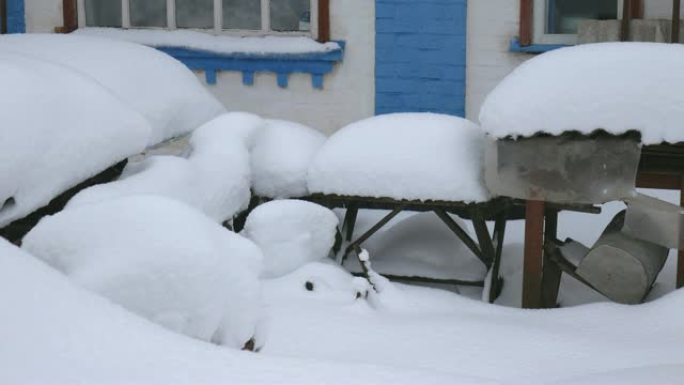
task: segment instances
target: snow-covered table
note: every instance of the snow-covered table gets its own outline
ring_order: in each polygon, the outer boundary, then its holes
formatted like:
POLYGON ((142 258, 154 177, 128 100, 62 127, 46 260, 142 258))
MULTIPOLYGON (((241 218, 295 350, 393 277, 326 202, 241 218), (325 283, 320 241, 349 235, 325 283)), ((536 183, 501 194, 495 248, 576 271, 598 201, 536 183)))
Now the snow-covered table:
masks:
MULTIPOLYGON (((489 300, 494 301, 500 288, 498 273, 506 222, 512 210, 512 201, 508 199, 492 199, 484 185, 483 174, 483 154, 484 134, 478 126, 464 119, 445 115, 413 113, 383 115, 358 122, 341 129, 324 144, 312 162, 308 175, 308 189, 311 194, 307 199, 330 208, 346 208, 342 231, 344 239, 349 244, 342 251, 343 257, 355 250, 402 211, 434 212, 491 272, 491 283, 453 279, 438 281, 460 285, 489 286, 489 300), (356 239, 352 239, 359 209, 380 209, 390 211, 385 217, 356 239), (476 242, 449 214, 472 220, 476 233, 476 242), (493 235, 487 229, 486 220, 495 220, 493 235)), ((411 277, 415 280, 430 280, 422 277, 411 277)))
MULTIPOLYGON (((505 78, 487 98, 480 113, 480 123, 493 139, 510 141, 544 135, 559 138, 566 133, 575 133, 588 138, 598 130, 617 136, 633 131, 638 131, 645 146, 635 178, 637 187, 643 187, 681 190, 684 197, 684 150, 678 143, 684 142, 684 108, 684 94, 677 91, 684 82, 684 73, 679 68, 684 59, 684 47, 678 44, 628 43, 606 43, 584 45, 556 50, 531 59, 505 78)), ((523 306, 532 308, 553 305, 547 301, 545 289, 549 274, 544 274, 544 239, 555 238, 558 211, 549 208, 543 199, 528 198, 526 205, 526 223, 523 295, 523 306)), ((679 262, 678 286, 684 285, 684 252, 680 251, 679 262)))

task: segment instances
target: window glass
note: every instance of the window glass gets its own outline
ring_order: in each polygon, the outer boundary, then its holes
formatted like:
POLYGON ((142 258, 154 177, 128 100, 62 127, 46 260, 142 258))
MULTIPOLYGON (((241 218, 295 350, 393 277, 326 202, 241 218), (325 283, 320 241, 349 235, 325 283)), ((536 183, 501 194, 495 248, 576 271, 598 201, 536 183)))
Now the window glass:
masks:
POLYGON ((213 0, 176 0, 176 19, 177 27, 184 28, 210 29, 214 27, 213 8, 213 0))
POLYGON ((579 22, 582 20, 591 19, 600 20, 617 19, 618 0, 547 0, 547 9, 548 19, 546 27, 546 33, 551 34, 576 34, 579 22))
POLYGON ((122 27, 122 21, 121 10, 122 6, 120 1, 104 0, 85 0, 86 25, 90 27, 122 27))
POLYGON ((257 0, 223 0, 223 29, 236 29, 257 30, 261 30, 261 1, 257 0))
POLYGON ((167 13, 166 0, 130 0, 130 15, 131 25, 137 27, 167 27, 167 13))
POLYGON ((310 0, 270 0, 271 29, 275 31, 310 31, 310 0))

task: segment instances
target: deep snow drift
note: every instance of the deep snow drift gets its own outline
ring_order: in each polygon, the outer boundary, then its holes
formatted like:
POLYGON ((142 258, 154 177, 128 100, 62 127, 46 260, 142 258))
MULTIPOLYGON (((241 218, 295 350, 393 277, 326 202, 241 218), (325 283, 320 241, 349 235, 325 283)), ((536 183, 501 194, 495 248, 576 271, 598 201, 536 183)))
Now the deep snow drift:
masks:
POLYGON ((255 136, 254 147, 251 152, 251 163, 253 175, 253 188, 256 195, 269 198, 293 198, 302 197, 308 195, 307 182, 307 174, 309 166, 316 153, 324 143, 326 139, 325 135, 314 129, 297 123, 279 120, 267 120, 265 125, 255 136))
POLYGON ((682 125, 684 118, 684 94, 678 91, 684 84, 684 73, 679 70, 684 60, 684 47, 678 44, 640 43, 603 43, 582 45, 554 50, 538 56, 520 65, 489 94, 481 109, 480 122, 485 130, 495 138, 523 136, 531 136, 537 133, 559 134, 565 131, 576 131, 586 134, 601 129, 613 134, 621 134, 631 130, 640 130, 644 144, 675 143, 684 140, 682 125))
POLYGON ((308 360, 276 358, 220 348, 170 332, 146 321, 103 299, 73 285, 63 276, 14 246, 0 239, 0 306, 4 320, 0 324, 0 360, 3 364, 0 373, 0 384, 47 384, 64 385, 77 383, 100 384, 213 384, 221 383, 248 384, 276 384, 311 385, 324 383, 333 385, 355 383, 380 385, 387 384, 478 384, 491 383, 450 374, 364 364, 354 366, 352 371, 348 365, 312 359, 308 360))
POLYGON ((444 115, 424 113, 400 113, 378 116, 353 123, 335 133, 323 146, 314 159, 309 170, 308 185, 310 192, 319 193, 415 200, 434 200, 480 202, 488 200, 488 194, 483 181, 483 150, 484 134, 477 125, 461 118, 444 115))
POLYGON ((136 313, 175 331, 197 338, 239 348, 258 334, 256 329, 260 316, 260 287, 257 279, 261 266, 261 252, 252 242, 223 228, 200 213, 181 203, 157 196, 131 196, 69 209, 44 219, 23 239, 23 248, 64 273, 81 286, 96 292, 136 313))
POLYGON ((319 260, 327 257, 335 241, 336 227, 338 223, 337 217, 333 212, 326 208, 310 202, 295 200, 277 200, 260 205, 251 212, 246 221, 244 230, 242 234, 256 243, 263 251, 264 259, 262 276, 270 278, 282 276, 295 270, 307 263, 319 260))
MULTIPOLYGON (((0 81, 5 89, 12 91, 0 94, 0 112, 3 127, 0 131, 0 228, 20 218, 45 205, 53 198, 67 189, 130 156, 143 150, 150 134, 150 126, 142 116, 88 77, 77 71, 51 62, 41 61, 9 51, 0 43, 0 81)), ((0 37, 0 42, 7 41, 5 37, 0 37)))
MULTIPOLYGON (((152 145, 169 138, 191 131, 224 111, 224 107, 210 94, 187 67, 171 57, 152 48, 127 42, 83 36, 56 34, 18 34, 1 36, 0 41, 0 49, 4 52, 13 52, 69 68, 105 88, 120 100, 135 109, 147 119, 152 129, 146 144, 152 145)), ((9 87, 8 83, 3 82, 3 87, 9 87)))
POLYGON ((151 156, 139 163, 133 163, 128 166, 119 180, 106 184, 94 186, 79 193, 70 201, 68 207, 73 207, 89 203, 100 202, 117 197, 144 194, 155 194, 179 200, 202 211, 219 223, 230 219, 248 206, 251 195, 251 177, 249 148, 255 133, 263 126, 264 121, 255 115, 244 113, 226 113, 196 129, 189 141, 187 158, 171 156, 151 156))

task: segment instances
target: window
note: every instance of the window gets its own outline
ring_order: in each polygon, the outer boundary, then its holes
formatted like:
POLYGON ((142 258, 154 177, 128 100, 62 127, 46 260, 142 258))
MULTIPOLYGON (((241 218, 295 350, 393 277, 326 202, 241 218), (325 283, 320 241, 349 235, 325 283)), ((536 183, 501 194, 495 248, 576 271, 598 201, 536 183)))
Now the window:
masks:
POLYGON ((79 22, 81 26, 97 27, 190 29, 211 30, 218 32, 237 32, 241 34, 273 34, 317 35, 317 20, 318 0, 78 0, 79 22))
POLYGON ((580 21, 589 19, 598 20, 618 20, 619 11, 622 1, 614 0, 534 0, 534 11, 533 42, 537 44, 575 44, 577 40, 577 31, 580 21))

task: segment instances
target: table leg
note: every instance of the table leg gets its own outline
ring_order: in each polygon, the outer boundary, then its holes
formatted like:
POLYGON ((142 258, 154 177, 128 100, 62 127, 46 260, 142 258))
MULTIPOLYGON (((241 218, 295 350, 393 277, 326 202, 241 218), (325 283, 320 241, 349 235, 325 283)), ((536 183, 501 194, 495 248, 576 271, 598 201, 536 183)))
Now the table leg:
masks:
MULTIPOLYGON (((684 287, 684 250, 680 249, 678 253, 678 261, 676 287, 680 288, 684 287)), ((680 184, 680 206, 684 208, 684 177, 683 177, 680 184)))
POLYGON ((522 307, 529 309, 540 308, 542 305, 542 288, 543 256, 545 205, 543 201, 528 201, 526 203, 525 236, 523 276, 522 307))

